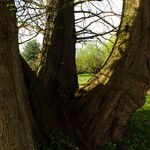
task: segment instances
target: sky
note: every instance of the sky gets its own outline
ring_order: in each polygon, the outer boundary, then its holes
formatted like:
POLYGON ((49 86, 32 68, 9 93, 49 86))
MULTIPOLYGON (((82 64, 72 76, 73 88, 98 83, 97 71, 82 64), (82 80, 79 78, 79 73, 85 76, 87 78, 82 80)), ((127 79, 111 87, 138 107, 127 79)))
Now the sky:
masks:
MULTIPOLYGON (((79 11, 82 7, 82 10, 92 12, 99 14, 100 17, 104 18, 114 26, 118 26, 120 22, 120 17, 118 16, 112 16, 112 13, 109 13, 112 11, 116 13, 117 14, 121 14, 122 8, 122 0, 103 0, 101 1, 92 1, 92 3, 87 2, 82 5, 78 5, 75 7, 75 11, 79 11), (103 11, 108 13, 101 13, 99 12, 104 12, 103 11)), ((82 21, 76 25, 76 31, 82 30, 81 29, 81 27, 84 27, 88 25, 90 26, 87 28, 93 32, 100 33, 106 32, 112 29, 108 24, 106 24, 101 20, 98 20, 98 18, 99 17, 93 17, 86 20, 87 21, 82 21), (94 21, 92 20, 97 20, 95 23, 90 23, 94 21)), ((26 36, 22 37, 22 41, 27 40, 29 37, 30 39, 30 33, 23 29, 20 29, 23 31, 21 32, 26 34, 26 36)), ((88 16, 89 14, 90 13, 86 13, 85 16, 81 13, 75 13, 75 18, 78 19, 82 17, 88 16)), ((43 35, 41 34, 39 34, 36 38, 38 42, 42 44, 43 40, 43 35)), ((100 39, 103 41, 105 41, 106 40, 103 38, 109 38, 110 36, 109 34, 100 39)), ((24 45, 25 44, 21 44, 20 47, 21 51, 23 49, 24 45)), ((76 44, 77 48, 81 47, 81 44, 76 44)), ((79 36, 81 37, 85 36, 82 34, 79 36)), ((85 35, 87 36, 89 35, 87 34, 85 35)), ((94 38, 93 40, 95 40, 94 38)))
MULTIPOLYGON (((82 29, 79 27, 84 27, 88 26, 88 30, 89 30, 95 33, 99 34, 103 34, 104 32, 108 32, 113 29, 112 26, 117 27, 118 27, 120 23, 121 15, 120 17, 122 10, 122 0, 104 0, 102 1, 97 1, 87 2, 83 4, 85 5, 77 5, 79 6, 75 7, 75 11, 80 11, 81 9, 88 12, 92 12, 98 14, 98 18, 97 16, 86 19, 86 21, 82 21, 76 25, 76 31, 78 31, 82 29), (107 22, 103 21, 104 18, 107 22), (114 15, 114 13, 117 14, 119 15, 114 15), (107 23, 108 21, 110 24, 110 25, 107 23), (96 22, 93 21, 97 20, 96 21, 96 22), (103 19, 100 19, 101 18, 103 19), (92 23, 93 22, 95 23, 92 23)), ((109 39, 112 35, 108 33, 108 34, 103 36, 99 36, 99 41, 97 42, 101 41, 102 43, 106 41, 106 39, 109 39)), ((82 13, 75 13, 75 18, 77 19, 83 17, 88 17, 89 15, 89 13, 84 14, 82 13)), ((89 34, 84 34, 86 35, 81 34, 80 37, 89 36, 91 35, 89 34)), ((95 37, 94 39, 89 39, 92 41, 97 41, 95 37)), ((81 45, 82 44, 77 44, 77 47, 80 47, 81 45)), ((113 32, 112 34, 114 34, 113 32)))

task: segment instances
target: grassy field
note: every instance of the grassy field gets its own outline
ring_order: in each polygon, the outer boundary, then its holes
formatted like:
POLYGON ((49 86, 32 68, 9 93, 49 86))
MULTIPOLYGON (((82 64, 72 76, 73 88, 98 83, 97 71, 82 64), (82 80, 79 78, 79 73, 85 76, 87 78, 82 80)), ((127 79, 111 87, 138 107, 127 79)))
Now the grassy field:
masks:
POLYGON ((93 75, 86 73, 88 74, 79 74, 78 77, 78 81, 80 86, 81 86, 86 83, 87 83, 87 82, 92 76, 93 75))
MULTIPOLYGON (((128 148, 128 150, 150 150, 150 95, 147 95, 146 98, 146 102, 144 106, 136 111, 131 118, 129 122, 128 128, 126 134, 125 143, 127 144, 128 148)), ((80 86, 86 83, 92 76, 93 75, 87 74, 80 74, 78 77, 79 84, 80 86)), ((108 146, 108 150, 116 150, 116 145, 110 142, 108 146)))

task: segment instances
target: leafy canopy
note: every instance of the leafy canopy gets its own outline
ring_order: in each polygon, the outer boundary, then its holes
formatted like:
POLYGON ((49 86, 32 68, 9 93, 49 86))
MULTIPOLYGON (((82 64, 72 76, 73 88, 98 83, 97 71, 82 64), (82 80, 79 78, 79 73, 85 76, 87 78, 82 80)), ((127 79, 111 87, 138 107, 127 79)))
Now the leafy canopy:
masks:
POLYGON ((82 73, 97 73, 99 70, 102 64, 102 56, 101 52, 97 46, 93 43, 90 43, 88 44, 83 48, 77 50, 76 58, 76 62, 77 68, 79 74, 82 73))
POLYGON ((36 39, 34 39, 28 42, 27 43, 23 49, 22 55, 23 57, 27 62, 31 60, 37 59, 38 55, 40 51, 40 43, 38 43, 36 39))
POLYGON ((91 73, 95 74, 95 73, 99 72, 100 69, 104 62, 106 61, 110 54, 115 42, 116 38, 115 36, 111 38, 105 43, 105 44, 102 48, 98 47, 95 43, 88 43, 85 47, 78 49, 77 48, 76 58, 76 62, 78 74, 87 73, 91 73))

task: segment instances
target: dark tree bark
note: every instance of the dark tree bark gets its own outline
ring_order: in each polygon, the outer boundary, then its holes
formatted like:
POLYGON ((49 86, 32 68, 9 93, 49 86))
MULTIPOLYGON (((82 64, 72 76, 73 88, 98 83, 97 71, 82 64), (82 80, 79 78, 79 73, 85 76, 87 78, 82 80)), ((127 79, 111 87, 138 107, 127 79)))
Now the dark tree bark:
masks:
MULTIPOLYGON (((88 149, 97 149, 104 145, 109 138, 111 138, 117 143, 123 142, 124 133, 129 119, 133 112, 143 105, 145 101, 145 94, 149 87, 149 70, 148 66, 149 62, 148 58, 149 56, 149 19, 147 14, 150 14, 148 7, 148 0, 141 1, 137 0, 132 1, 128 0, 124 0, 123 16, 115 46, 111 55, 107 62, 100 72, 93 78, 89 82, 84 88, 79 90, 76 94, 77 98, 72 101, 65 113, 72 123, 72 127, 83 148, 84 146, 88 149)), ((51 39, 51 45, 49 46, 46 63, 43 70, 41 70, 40 79, 47 90, 56 97, 56 101, 61 105, 62 97, 73 95, 77 86, 76 86, 76 74, 74 62, 75 53, 74 52, 74 40, 71 40, 71 45, 67 45, 68 39, 73 39, 74 35, 73 12, 73 8, 68 1, 69 6, 64 8, 59 6, 63 6, 63 1, 58 4, 59 8, 56 17, 54 30, 51 39), (73 70, 70 70, 72 65, 73 70), (75 78, 75 81, 70 79, 75 78), (74 87, 70 89, 69 87, 74 87)))
POLYGON ((0 3, 0 149, 2 150, 7 149, 12 150, 17 149, 15 150, 20 150, 25 149, 23 150, 36 149, 35 144, 33 131, 34 121, 27 99, 28 97, 27 92, 25 88, 24 80, 22 70, 20 63, 19 51, 18 44, 18 40, 17 33, 18 35, 15 12, 16 10, 13 0, 1 0, 0 3))
POLYGON ((150 40, 150 16, 149 18, 150 10, 150 2, 147 0, 124 0, 123 16, 117 40, 115 46, 111 55, 107 62, 100 72, 95 76, 97 77, 91 79, 85 87, 79 91, 78 95, 83 95, 80 100, 77 99, 72 105, 71 110, 73 110, 73 115, 75 115, 76 124, 75 128, 77 129, 76 133, 77 133, 79 139, 90 149, 98 149, 105 144, 108 138, 112 138, 114 142, 119 143, 123 142, 124 133, 129 119, 132 114, 140 107, 144 104, 145 100, 145 95, 149 87, 149 66, 150 40), (76 106, 75 110, 72 108, 76 106))
POLYGON ((51 30, 49 33, 45 33, 44 41, 48 41, 45 43, 50 43, 49 45, 45 44, 44 50, 47 54, 46 58, 46 62, 44 66, 40 66, 39 71, 39 78, 45 88, 54 93, 58 96, 66 98, 68 97, 72 97, 74 96, 74 92, 77 88, 78 86, 77 81, 77 77, 75 61, 75 40, 74 9, 74 5, 73 1, 64 0, 62 1, 56 2, 57 6, 55 12, 56 10, 56 16, 55 20, 53 24, 54 29, 52 33, 52 38, 51 35, 51 30))
POLYGON ((45 133, 50 131, 50 129, 63 129, 63 123, 71 123, 71 127, 81 149, 92 150, 102 149, 108 139, 111 138, 117 143, 122 143, 124 134, 128 120, 134 111, 144 104, 145 100, 145 94, 149 87, 149 68, 150 46, 149 42, 150 36, 150 4, 149 0, 124 0, 123 16, 120 28, 118 33, 118 37, 112 53, 102 70, 93 78, 89 82, 84 88, 79 90, 76 94, 76 98, 74 98, 75 92, 78 86, 77 81, 77 77, 75 63, 75 42, 73 1, 67 0, 59 1, 56 6, 56 13, 53 33, 47 33, 48 37, 47 43, 50 39, 50 44, 45 44, 48 46, 43 54, 47 55, 45 64, 41 66, 38 80, 32 73, 26 64, 22 61, 24 72, 22 73, 18 48, 16 20, 14 10, 10 9, 13 5, 6 5, 14 2, 2 0, 0 3, 0 81, 1 84, 0 89, 0 127, 0 149, 35 149, 32 128, 33 123, 32 112, 35 118, 43 129, 45 133), (32 111, 31 111, 28 102, 29 98, 32 111), (22 77, 24 73, 25 78, 22 77))

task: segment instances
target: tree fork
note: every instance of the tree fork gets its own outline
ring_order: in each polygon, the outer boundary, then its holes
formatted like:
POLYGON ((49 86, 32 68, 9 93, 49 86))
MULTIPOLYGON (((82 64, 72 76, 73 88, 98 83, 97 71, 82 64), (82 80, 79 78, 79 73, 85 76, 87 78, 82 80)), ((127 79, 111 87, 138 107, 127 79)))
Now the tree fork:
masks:
MULTIPOLYGON (((144 97, 149 87, 149 83, 147 82, 149 79, 149 54, 150 46, 149 42, 150 36, 150 24, 149 20, 150 8, 150 2, 147 0, 133 0, 132 2, 129 0, 124 0, 124 13, 117 41, 112 54, 106 64, 97 75, 97 79, 92 79, 90 83, 82 90, 86 91, 83 96, 73 100, 72 95, 77 87, 76 82, 77 82, 74 55, 75 55, 74 48, 74 41, 71 40, 71 45, 67 46, 68 40, 64 41, 65 34, 70 39, 74 39, 74 31, 72 19, 73 15, 69 16, 69 23, 67 20, 66 15, 73 11, 72 7, 66 7, 69 9, 60 9, 57 15, 56 26, 52 34, 52 41, 47 58, 46 65, 42 72, 40 79, 42 84, 36 85, 32 87, 31 83, 34 83, 35 78, 31 78, 28 85, 32 100, 35 104, 35 108, 38 114, 43 127, 45 127, 45 131, 56 127, 61 128, 58 124, 60 123, 61 119, 58 113, 60 114, 60 109, 65 109, 61 106, 64 106, 61 100, 65 101, 66 97, 60 95, 68 94, 67 101, 70 100, 71 106, 68 106, 68 101, 66 106, 64 107, 69 109, 65 112, 66 116, 72 121, 72 127, 79 142, 82 149, 96 150, 101 148, 110 137, 117 143, 122 143, 124 134, 128 120, 133 112, 138 108, 144 104, 144 97), (44 87, 46 88, 38 95, 35 94, 42 90, 38 86, 44 87), (47 90, 50 94, 43 97, 43 95, 47 94, 47 90), (63 28, 56 28, 61 26, 59 25, 63 25, 63 28), (66 79, 66 75, 70 75, 70 77, 66 79), (52 91, 55 86, 56 92, 52 91), (72 67, 71 71, 66 69, 72 67), (54 58, 61 58, 59 59, 54 60, 54 58), (73 81, 69 79, 73 77, 73 81), (72 57, 69 59, 70 54, 72 57), (65 62, 63 65, 60 63, 65 62), (69 92, 67 91, 70 86, 69 92), (67 28, 68 26, 73 28, 67 28), (32 96, 32 90, 34 91, 32 96), (65 90, 62 94, 62 90, 65 90), (52 122, 54 118, 54 123, 52 122), (71 63, 68 65, 71 60, 71 63), (46 86, 43 84, 46 83, 46 86), (68 108, 71 107, 71 110, 68 108)), ((30 76, 30 72, 25 72, 26 76, 30 76)))

